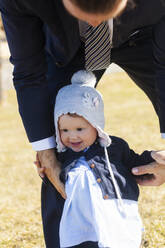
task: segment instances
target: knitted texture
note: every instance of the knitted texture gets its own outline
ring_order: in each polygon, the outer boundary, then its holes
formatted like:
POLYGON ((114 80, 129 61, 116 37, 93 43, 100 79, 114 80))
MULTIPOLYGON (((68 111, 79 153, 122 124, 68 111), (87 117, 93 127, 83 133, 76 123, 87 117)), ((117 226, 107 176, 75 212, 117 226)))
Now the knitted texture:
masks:
POLYGON ((57 95, 54 113, 54 119, 56 131, 56 136, 57 148, 59 152, 65 151, 65 147, 62 143, 60 137, 58 127, 58 120, 61 115, 69 113, 74 113, 85 118, 93 127, 97 129, 100 144, 105 147, 110 145, 111 141, 108 135, 104 130, 104 105, 101 94, 97 91, 94 87, 96 83, 96 79, 93 73, 82 70, 77 72, 73 76, 71 80, 72 84, 64 87, 60 89, 57 95))

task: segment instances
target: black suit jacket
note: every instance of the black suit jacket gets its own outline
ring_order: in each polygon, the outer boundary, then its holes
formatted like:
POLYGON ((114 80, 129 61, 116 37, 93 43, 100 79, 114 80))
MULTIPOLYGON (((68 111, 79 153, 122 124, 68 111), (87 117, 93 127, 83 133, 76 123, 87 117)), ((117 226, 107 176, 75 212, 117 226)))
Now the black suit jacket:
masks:
MULTIPOLYGON (((11 55, 10 61, 14 64, 14 85, 16 89, 20 113, 28 136, 31 142, 52 136, 54 131, 51 125, 52 114, 50 110, 50 102, 48 90, 46 82, 47 64, 45 53, 45 49, 50 53, 57 67, 65 67, 72 60, 79 49, 81 44, 77 20, 66 11, 61 0, 12 0, 0 0, 0 7, 11 55)), ((129 39, 130 35, 138 29, 142 29, 148 26, 154 26, 162 17, 165 13, 165 0, 136 0, 136 6, 134 9, 126 8, 122 15, 114 21, 113 46, 117 48, 129 39)))

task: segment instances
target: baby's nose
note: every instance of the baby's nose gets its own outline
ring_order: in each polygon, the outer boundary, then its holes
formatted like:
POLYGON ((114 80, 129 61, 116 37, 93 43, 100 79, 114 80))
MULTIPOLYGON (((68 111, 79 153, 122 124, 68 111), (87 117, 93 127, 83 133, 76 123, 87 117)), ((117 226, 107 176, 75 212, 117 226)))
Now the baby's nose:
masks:
POLYGON ((70 139, 76 139, 77 137, 77 133, 75 132, 71 132, 70 135, 70 139))

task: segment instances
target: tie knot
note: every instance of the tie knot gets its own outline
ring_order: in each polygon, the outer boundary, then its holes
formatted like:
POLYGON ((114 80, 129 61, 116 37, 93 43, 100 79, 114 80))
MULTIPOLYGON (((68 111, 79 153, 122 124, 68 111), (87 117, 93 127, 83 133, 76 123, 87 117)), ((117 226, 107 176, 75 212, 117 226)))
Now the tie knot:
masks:
POLYGON ((97 36, 98 34, 99 33, 108 28, 108 26, 107 22, 102 22, 102 23, 95 27, 91 26, 93 25, 87 24, 85 35, 85 38, 88 39, 89 35, 93 35, 97 36))

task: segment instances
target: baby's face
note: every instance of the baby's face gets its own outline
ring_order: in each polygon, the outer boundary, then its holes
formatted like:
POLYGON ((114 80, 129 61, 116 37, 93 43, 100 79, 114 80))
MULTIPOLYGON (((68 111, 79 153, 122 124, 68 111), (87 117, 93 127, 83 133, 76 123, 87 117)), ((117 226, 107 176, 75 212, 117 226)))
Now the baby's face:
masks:
POLYGON ((61 140, 64 146, 65 146, 72 149, 73 151, 78 152, 83 150, 94 143, 97 137, 97 130, 87 121, 82 117, 78 116, 71 116, 67 114, 66 115, 62 115, 59 119, 59 131, 61 140))

